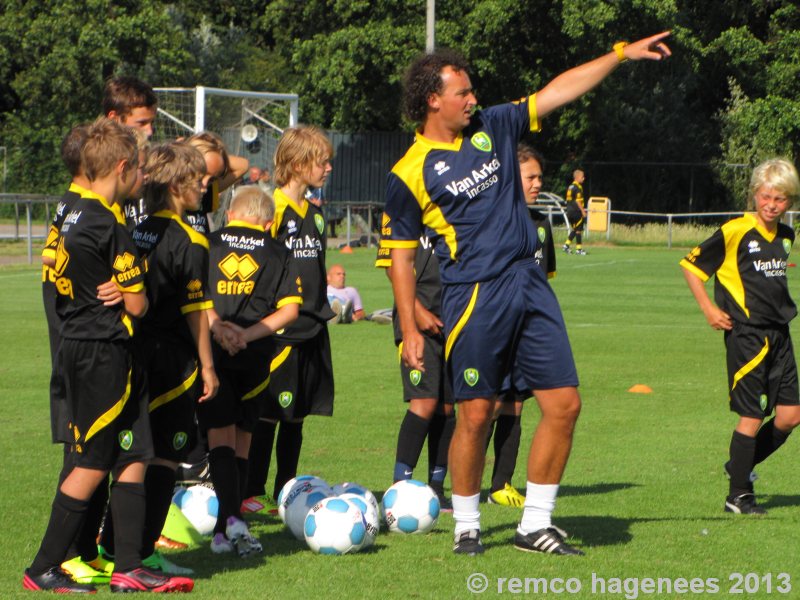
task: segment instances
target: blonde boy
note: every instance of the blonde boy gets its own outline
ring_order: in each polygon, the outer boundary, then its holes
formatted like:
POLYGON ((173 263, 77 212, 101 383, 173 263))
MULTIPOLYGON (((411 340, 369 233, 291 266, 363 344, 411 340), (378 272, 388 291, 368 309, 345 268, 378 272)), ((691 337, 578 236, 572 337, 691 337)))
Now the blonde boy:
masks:
POLYGON ((690 289, 711 328, 725 331, 730 409, 739 415, 724 468, 730 480, 729 491, 724 507, 725 512, 761 515, 767 512, 756 503, 753 486, 752 468, 776 451, 800 422, 797 371, 788 325, 798 312, 789 292, 786 275, 787 261, 795 237, 793 229, 779 221, 800 193, 800 183, 796 169, 785 159, 772 159, 761 164, 752 173, 749 192, 750 206, 756 211, 729 221, 704 242, 692 250, 680 263, 690 289), (706 292, 704 284, 712 275, 716 275, 714 303, 706 292), (774 417, 762 424, 775 411, 774 417))

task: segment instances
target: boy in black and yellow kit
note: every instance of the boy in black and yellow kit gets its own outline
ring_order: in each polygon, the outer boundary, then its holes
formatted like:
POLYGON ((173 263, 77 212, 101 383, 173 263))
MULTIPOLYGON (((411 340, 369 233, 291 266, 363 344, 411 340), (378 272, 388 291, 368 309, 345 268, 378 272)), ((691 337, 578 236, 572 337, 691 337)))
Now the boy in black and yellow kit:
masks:
POLYGON ((209 314, 216 343, 213 347, 221 388, 216 398, 197 407, 200 426, 207 432, 211 478, 219 500, 219 511, 211 547, 214 553, 236 552, 243 557, 262 550, 260 542, 250 533, 240 513, 252 432, 267 397, 271 363, 278 347, 272 335, 296 320, 302 303, 301 282, 288 250, 271 237, 269 230, 274 217, 274 205, 270 197, 255 184, 238 188, 231 201, 227 226, 210 234, 209 288, 215 307, 209 314))
POLYGON ((797 308, 789 293, 786 275, 787 261, 795 236, 792 228, 779 221, 800 193, 800 181, 793 165, 786 160, 774 159, 760 164, 752 174, 749 193, 755 212, 730 220, 704 242, 692 250, 680 263, 689 287, 712 329, 725 330, 730 410, 740 415, 730 443, 729 461, 723 466, 731 482, 723 510, 738 514, 766 514, 765 510, 756 503, 751 474, 754 466, 765 460, 781 446, 800 421, 797 370, 788 323, 797 315, 797 308), (703 283, 716 275, 714 302, 708 296, 703 283), (762 424, 774 412, 774 417, 762 424))
POLYGON ((275 181, 280 187, 275 192, 275 218, 270 229, 271 235, 288 249, 302 281, 303 302, 298 319, 275 338, 282 345, 273 365, 268 393, 270 398, 253 433, 245 510, 252 513, 274 505, 274 498, 288 480, 296 476, 302 442, 303 419, 309 415, 332 416, 334 396, 333 373, 327 322, 335 316, 327 301, 327 288, 325 219, 320 209, 305 199, 307 187, 322 187, 331 171, 332 144, 320 129, 309 126, 298 126, 285 131, 275 151, 275 181), (280 425, 276 443, 277 470, 272 497, 267 496, 265 486, 278 421, 280 425))
POLYGON ((93 585, 76 583, 59 567, 80 527, 90 497, 111 470, 114 478, 110 499, 115 517, 117 560, 111 583, 113 591, 190 591, 194 584, 191 580, 163 576, 142 568, 139 550, 144 512, 143 480, 147 462, 152 456, 152 444, 143 401, 142 376, 131 349, 132 318, 143 316, 148 306, 143 284, 143 273, 135 247, 125 226, 120 204, 137 181, 138 152, 136 138, 121 125, 104 118, 90 126, 80 159, 91 189, 77 201, 62 223, 54 265, 57 296, 56 309, 61 322, 61 342, 57 359, 63 378, 73 434, 74 466, 60 485, 53 504, 50 520, 39 550, 23 579, 25 589, 84 593, 94 591, 93 585), (107 306, 98 297, 97 287, 113 277, 120 290, 123 302, 107 306))
POLYGON ((146 357, 149 392, 149 410, 155 457, 148 468, 146 478, 147 510, 142 549, 145 565, 174 575, 190 575, 191 570, 174 564, 153 548, 167 517, 175 483, 178 464, 184 461, 195 440, 195 405, 216 395, 218 384, 212 355, 207 310, 213 306, 207 291, 208 243, 206 237, 192 229, 184 217, 184 212, 198 209, 205 186, 206 167, 201 153, 186 142, 172 142, 152 148, 145 167, 144 197, 148 218, 138 224, 133 232, 133 239, 147 266, 146 281, 150 310, 142 321, 140 345, 146 357))

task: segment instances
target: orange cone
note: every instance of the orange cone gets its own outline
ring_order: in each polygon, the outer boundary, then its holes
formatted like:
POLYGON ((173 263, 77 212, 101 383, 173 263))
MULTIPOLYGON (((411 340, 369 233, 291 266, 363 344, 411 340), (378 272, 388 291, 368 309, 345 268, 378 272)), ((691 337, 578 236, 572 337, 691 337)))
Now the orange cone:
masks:
POLYGON ((652 393, 653 389, 644 384, 636 384, 627 390, 631 393, 640 393, 647 394, 652 393))
POLYGON ((345 254, 351 254, 353 253, 353 249, 350 246, 346 245, 341 248, 340 253, 345 254))

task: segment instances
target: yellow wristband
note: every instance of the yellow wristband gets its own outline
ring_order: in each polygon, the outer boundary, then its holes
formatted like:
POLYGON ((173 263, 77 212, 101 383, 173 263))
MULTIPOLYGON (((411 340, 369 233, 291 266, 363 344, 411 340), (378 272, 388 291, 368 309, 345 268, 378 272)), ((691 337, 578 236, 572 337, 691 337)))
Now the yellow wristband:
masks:
POLYGON ((613 50, 616 54, 617 58, 620 63, 624 62, 628 60, 624 53, 624 49, 628 44, 628 42, 621 41, 613 45, 613 50))

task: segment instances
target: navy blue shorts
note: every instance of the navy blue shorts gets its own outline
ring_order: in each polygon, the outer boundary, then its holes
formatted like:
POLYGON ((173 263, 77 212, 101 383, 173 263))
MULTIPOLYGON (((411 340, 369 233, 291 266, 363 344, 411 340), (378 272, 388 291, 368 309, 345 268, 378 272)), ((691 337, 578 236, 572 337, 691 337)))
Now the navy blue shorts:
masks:
POLYGON ((519 390, 551 389, 578 386, 578 378, 560 307, 554 293, 534 259, 530 258, 513 263, 497 278, 484 282, 443 286, 443 317, 447 340, 445 350, 456 400, 494 397, 503 390, 504 380, 508 374, 512 388, 519 390))

